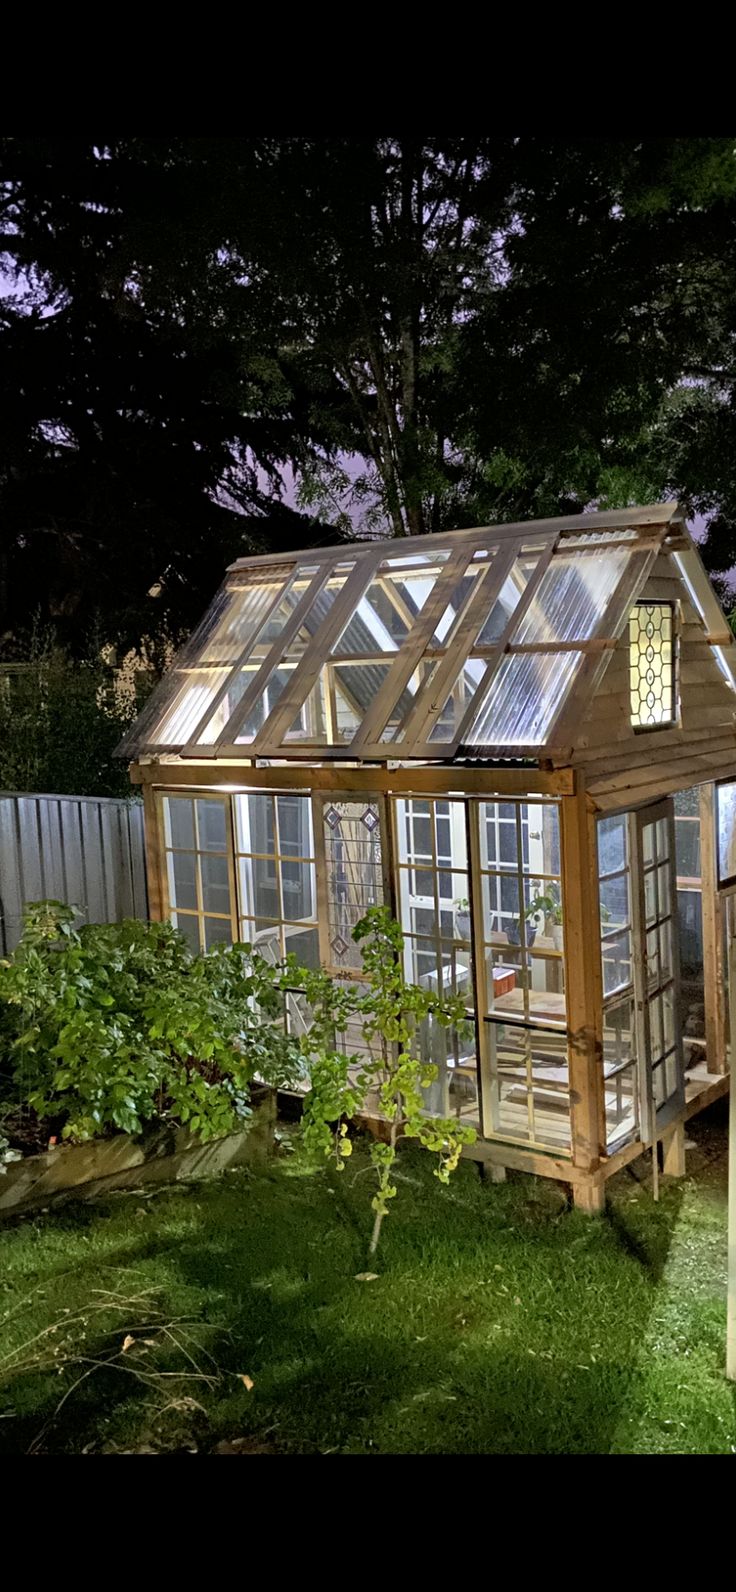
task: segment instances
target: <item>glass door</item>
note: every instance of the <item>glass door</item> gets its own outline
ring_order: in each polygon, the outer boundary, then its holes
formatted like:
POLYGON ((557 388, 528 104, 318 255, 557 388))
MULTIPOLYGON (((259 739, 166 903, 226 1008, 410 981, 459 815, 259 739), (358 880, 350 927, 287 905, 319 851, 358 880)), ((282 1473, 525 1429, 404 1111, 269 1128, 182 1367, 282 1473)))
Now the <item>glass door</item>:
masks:
POLYGON ((679 962, 673 801, 665 800, 634 813, 634 975, 640 1059, 640 1103, 642 1142, 649 1142, 685 1106, 683 1051, 678 1013, 679 991, 679 962))

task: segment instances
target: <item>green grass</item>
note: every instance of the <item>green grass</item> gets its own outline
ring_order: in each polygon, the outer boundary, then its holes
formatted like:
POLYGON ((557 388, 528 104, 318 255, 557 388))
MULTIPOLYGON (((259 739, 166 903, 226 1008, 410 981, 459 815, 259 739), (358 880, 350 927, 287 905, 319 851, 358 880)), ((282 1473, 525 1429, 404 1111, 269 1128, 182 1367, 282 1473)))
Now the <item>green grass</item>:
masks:
POLYGON ((592 1220, 566 1209, 557 1186, 518 1176, 503 1186, 482 1183, 474 1166, 463 1165, 447 1191, 431 1176, 431 1159, 409 1151, 400 1158, 401 1191, 385 1227, 373 1282, 355 1280, 365 1268, 370 1192, 364 1149, 358 1148, 343 1176, 306 1173, 298 1154, 279 1161, 267 1176, 232 1173, 216 1183, 121 1195, 24 1220, 0 1232, 0 1446, 5 1452, 210 1449, 224 1438, 249 1439, 255 1453, 719 1453, 736 1451, 735 1391, 724 1379, 726 1234, 725 1118, 718 1108, 692 1129, 700 1147, 688 1157, 693 1174, 684 1183, 664 1182, 661 1203, 652 1205, 643 1163, 613 1180, 607 1217, 592 1220))

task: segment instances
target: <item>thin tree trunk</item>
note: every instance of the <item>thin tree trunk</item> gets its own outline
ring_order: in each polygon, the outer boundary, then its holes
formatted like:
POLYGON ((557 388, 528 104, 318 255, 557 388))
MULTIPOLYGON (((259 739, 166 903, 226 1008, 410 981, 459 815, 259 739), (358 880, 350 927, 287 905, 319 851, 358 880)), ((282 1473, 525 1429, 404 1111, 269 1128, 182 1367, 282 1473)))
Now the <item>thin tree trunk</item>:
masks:
MULTIPOLYGON (((377 1211, 375 1218, 368 1252, 370 1257, 374 1256, 377 1250, 383 1221, 386 1212, 377 1211)), ((396 1116, 391 1124, 390 1145, 393 1151, 395 1151, 399 1122, 396 1116)))

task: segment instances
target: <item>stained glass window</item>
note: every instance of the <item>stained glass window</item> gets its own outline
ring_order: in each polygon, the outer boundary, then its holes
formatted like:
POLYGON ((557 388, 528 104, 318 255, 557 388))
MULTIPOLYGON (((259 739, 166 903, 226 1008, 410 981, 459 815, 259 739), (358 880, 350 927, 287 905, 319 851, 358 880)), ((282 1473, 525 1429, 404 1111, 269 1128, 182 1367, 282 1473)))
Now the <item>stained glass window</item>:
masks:
POLYGON ((674 634, 674 604, 667 602, 637 602, 631 610, 629 619, 631 723, 635 729, 650 729, 674 723, 676 715, 675 703, 674 634))

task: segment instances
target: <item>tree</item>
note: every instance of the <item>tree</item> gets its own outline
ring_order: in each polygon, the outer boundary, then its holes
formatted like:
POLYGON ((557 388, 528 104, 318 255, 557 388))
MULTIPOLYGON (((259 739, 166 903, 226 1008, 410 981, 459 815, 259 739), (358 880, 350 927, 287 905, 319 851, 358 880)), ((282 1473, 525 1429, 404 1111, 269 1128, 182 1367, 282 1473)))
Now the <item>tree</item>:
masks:
MULTIPOLYGON (((3 527, 0 560, 0 635, 11 652, 35 613, 55 623, 59 640, 81 647, 95 617, 108 637, 129 644, 158 629, 164 612, 173 630, 191 626, 234 555, 271 546, 307 545, 326 531, 281 504, 279 465, 304 445, 306 415, 293 388, 280 390, 267 360, 266 326, 260 323, 260 347, 251 359, 244 350, 241 316, 237 334, 194 285, 178 296, 173 262, 183 206, 196 233, 200 219, 185 167, 160 140, 0 139, 0 245, 13 288, 0 302, 0 503, 3 527), (155 269, 166 286, 166 297, 143 291, 155 269)), ((209 248, 196 261, 201 275, 208 275, 209 248)))
POLYGON ((300 461, 303 500, 327 516, 363 512, 366 528, 409 534, 453 525, 619 504, 675 492, 695 510, 736 516, 736 493, 718 444, 731 425, 736 191, 734 139, 383 138, 228 141, 227 159, 207 141, 188 141, 186 159, 210 175, 207 187, 217 195, 207 219, 219 240, 220 278, 234 326, 245 305, 281 337, 279 370, 308 400, 311 449, 300 461), (365 468, 347 472, 346 456, 365 460, 365 468))
POLYGON ((0 349, 5 351, 0 399, 0 500, 6 533, 6 604, 28 615, 37 597, 72 632, 97 607, 131 637, 153 630, 161 599, 179 624, 191 624, 230 557, 249 548, 294 546, 359 531, 399 535, 677 494, 712 520, 711 562, 736 554, 736 352, 736 162, 733 139, 384 138, 0 140, 5 246, 25 291, 5 303, 0 349), (275 508, 286 464, 296 470, 305 517, 275 508))

